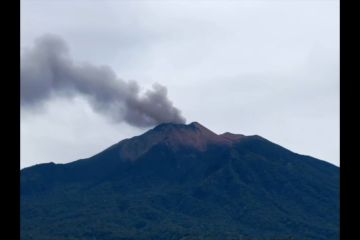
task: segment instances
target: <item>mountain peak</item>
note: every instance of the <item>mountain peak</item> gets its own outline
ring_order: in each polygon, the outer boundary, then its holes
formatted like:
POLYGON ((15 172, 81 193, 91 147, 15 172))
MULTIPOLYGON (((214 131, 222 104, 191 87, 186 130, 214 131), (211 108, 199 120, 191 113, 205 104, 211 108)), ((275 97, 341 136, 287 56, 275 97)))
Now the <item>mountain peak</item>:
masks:
POLYGON ((191 122, 190 124, 187 125, 197 128, 206 128, 198 122, 194 121, 195 122, 191 122))
POLYGON ((218 135, 207 128, 198 122, 190 122, 192 123, 185 125, 187 124, 169 123, 162 123, 158 125, 149 131, 150 132, 154 131, 159 132, 168 133, 168 134, 176 132, 185 134, 185 132, 194 134, 196 132, 208 137, 211 136, 213 137, 218 135))
POLYGON ((238 140, 247 136, 240 134, 236 134, 228 132, 226 132, 220 135, 220 136, 231 141, 238 140))
POLYGON ((209 145, 222 145, 231 143, 231 140, 218 135, 196 121, 189 124, 165 123, 160 124, 152 129, 141 135, 126 140, 119 143, 120 153, 121 155, 130 160, 134 160, 151 149, 156 145, 163 144, 169 146, 171 149, 176 150, 183 147, 192 148, 201 151, 205 151, 209 145))
POLYGON ((189 146, 204 150, 205 146, 210 143, 219 142, 220 140, 219 136, 215 133, 210 130, 197 122, 193 122, 187 125, 185 124, 173 124, 171 123, 161 124, 156 127, 148 132, 154 134, 159 134, 163 137, 160 141, 169 145, 178 147, 179 146, 189 146))
POLYGON ((193 122, 187 125, 187 126, 192 128, 192 129, 196 130, 205 134, 216 135, 217 135, 217 134, 213 132, 204 126, 197 122, 193 122))

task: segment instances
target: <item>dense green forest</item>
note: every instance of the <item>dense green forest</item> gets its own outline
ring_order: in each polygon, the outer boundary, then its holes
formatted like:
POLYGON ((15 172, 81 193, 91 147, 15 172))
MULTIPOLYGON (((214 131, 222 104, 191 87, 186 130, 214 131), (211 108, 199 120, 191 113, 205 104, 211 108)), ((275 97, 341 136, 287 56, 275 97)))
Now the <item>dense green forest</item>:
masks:
POLYGON ((258 136, 244 137, 230 145, 209 145, 205 151, 181 145, 176 139, 163 141, 184 132, 191 137, 192 131, 204 138, 210 134, 196 128, 185 127, 181 131, 176 127, 156 128, 142 136, 121 142, 90 158, 66 164, 43 164, 21 170, 21 240, 28 240, 126 240, 198 240, 202 239, 213 240, 339 240, 339 168, 311 157, 296 154, 269 141, 258 136), (138 146, 146 147, 149 141, 152 145, 146 152, 132 161, 128 161, 122 157, 133 150, 138 153, 138 146))

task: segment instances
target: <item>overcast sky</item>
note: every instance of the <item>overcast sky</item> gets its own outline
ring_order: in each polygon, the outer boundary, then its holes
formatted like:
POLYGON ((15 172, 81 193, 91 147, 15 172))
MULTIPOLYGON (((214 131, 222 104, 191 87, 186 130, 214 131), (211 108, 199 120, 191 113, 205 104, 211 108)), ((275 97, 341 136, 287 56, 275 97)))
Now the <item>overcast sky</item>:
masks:
MULTIPOLYGON (((21 0, 21 50, 32 48, 35 39, 49 33, 58 35, 67 43, 73 61, 110 66, 118 77, 125 80, 136 80, 143 90, 149 89, 156 82, 167 87, 169 98, 188 122, 197 121, 217 133, 230 132, 251 135, 257 134, 298 153, 308 155, 339 165, 339 2, 335 0, 221 1, 54 1, 21 0)), ((150 128, 138 128, 125 123, 115 123, 93 110, 86 99, 79 95, 73 98, 55 97, 46 102, 43 109, 21 108, 21 167, 47 162, 64 163, 91 156, 122 139, 141 134, 150 128)))

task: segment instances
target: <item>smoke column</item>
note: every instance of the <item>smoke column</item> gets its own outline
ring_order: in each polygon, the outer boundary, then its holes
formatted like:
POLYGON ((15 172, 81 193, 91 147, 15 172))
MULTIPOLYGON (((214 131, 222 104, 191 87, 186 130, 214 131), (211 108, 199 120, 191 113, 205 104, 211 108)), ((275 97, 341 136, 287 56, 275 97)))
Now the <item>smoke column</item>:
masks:
POLYGON ((66 42, 58 36, 52 35, 45 35, 35 40, 33 48, 25 50, 21 58, 21 107, 30 108, 41 105, 53 96, 72 97, 78 95, 85 97, 95 111, 108 117, 117 122, 124 121, 131 125, 139 127, 147 127, 162 123, 185 123, 185 119, 177 108, 173 106, 172 102, 167 98, 167 88, 159 84, 154 84, 153 88, 141 94, 139 84, 134 81, 125 81, 117 77, 114 71, 109 66, 97 66, 87 63, 77 63, 72 60, 66 42))

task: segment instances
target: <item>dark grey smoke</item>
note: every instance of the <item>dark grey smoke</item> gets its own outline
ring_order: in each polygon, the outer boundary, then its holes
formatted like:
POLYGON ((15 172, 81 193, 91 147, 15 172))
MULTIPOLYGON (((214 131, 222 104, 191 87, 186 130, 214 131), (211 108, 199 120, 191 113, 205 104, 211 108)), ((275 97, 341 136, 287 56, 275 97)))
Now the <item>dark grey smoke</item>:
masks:
POLYGON ((107 66, 96 66, 86 63, 77 63, 72 60, 69 54, 69 50, 64 40, 57 36, 51 35, 46 35, 37 39, 33 48, 25 51, 21 58, 21 105, 28 108, 40 105, 55 95, 67 97, 72 97, 76 95, 82 95, 88 100, 93 109, 100 113, 104 114, 117 122, 124 121, 134 126, 145 127, 167 122, 180 123, 185 123, 185 119, 181 115, 180 111, 173 106, 172 102, 167 98, 167 88, 159 84, 154 84, 152 89, 141 94, 139 85, 134 81, 126 81, 119 79, 111 68, 107 66))

